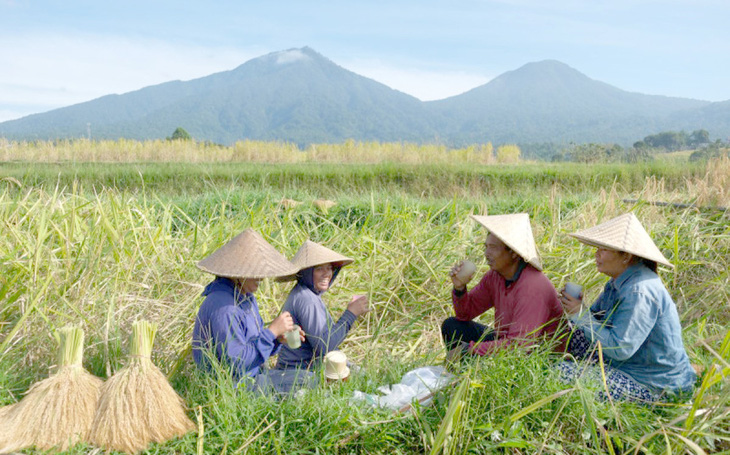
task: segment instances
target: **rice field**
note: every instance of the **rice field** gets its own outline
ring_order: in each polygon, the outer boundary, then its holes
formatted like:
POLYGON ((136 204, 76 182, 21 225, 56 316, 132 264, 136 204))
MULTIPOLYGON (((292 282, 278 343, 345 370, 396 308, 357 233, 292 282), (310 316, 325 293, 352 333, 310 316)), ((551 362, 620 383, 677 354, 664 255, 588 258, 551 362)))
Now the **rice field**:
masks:
MULTIPOLYGON (((185 401, 197 429, 182 438, 148 447, 155 453, 713 453, 730 450, 730 331, 730 212, 713 209, 730 205, 730 162, 726 159, 700 165, 664 163, 636 166, 625 165, 473 164, 250 162, 243 161, 175 162, 30 162, 11 157, 0 163, 0 354, 0 405, 18 402, 31 384, 49 376, 57 357, 53 331, 69 324, 81 325, 86 335, 84 368, 105 380, 126 365, 133 322, 144 318, 158 325, 152 358, 185 401), (551 366, 557 358, 546 352, 509 351, 462 366, 460 385, 437 395, 432 406, 416 406, 411 414, 398 415, 350 401, 355 389, 374 394, 379 386, 395 383, 411 368, 444 362, 439 323, 452 314, 448 270, 458 259, 471 258, 482 274, 486 269, 480 246, 485 233, 467 215, 529 212, 546 273, 558 289, 567 280, 583 283, 589 301, 596 297, 607 278, 594 270, 593 251, 565 235, 628 211, 633 210, 676 269, 660 272, 679 309, 690 360, 705 370, 692 402, 670 404, 652 409, 625 403, 597 402, 588 386, 560 384, 551 366), (337 316, 352 293, 369 293, 373 310, 357 323, 342 348, 364 371, 338 387, 324 386, 301 397, 280 402, 238 391, 226 379, 197 373, 190 356, 190 337, 202 289, 211 279, 193 264, 247 227, 252 227, 289 258, 308 237, 354 259, 324 298, 337 316), (693 208, 651 204, 657 201, 696 204, 693 208), (329 199, 337 204, 325 209, 313 201, 329 199)), ((265 281, 256 294, 265 320, 274 319, 292 285, 265 281)), ((120 155, 137 144, 104 145, 120 155)), ((68 453, 87 453, 92 446, 80 444, 68 453)))

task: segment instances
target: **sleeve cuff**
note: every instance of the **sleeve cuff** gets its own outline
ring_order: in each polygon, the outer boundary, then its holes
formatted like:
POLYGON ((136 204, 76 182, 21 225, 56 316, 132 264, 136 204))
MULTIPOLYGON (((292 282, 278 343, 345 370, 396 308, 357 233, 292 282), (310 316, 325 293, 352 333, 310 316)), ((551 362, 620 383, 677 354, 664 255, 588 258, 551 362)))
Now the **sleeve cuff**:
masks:
POLYGON ((458 298, 459 297, 461 297, 468 292, 466 286, 465 288, 461 290, 457 290, 455 287, 453 290, 453 295, 458 298))
POLYGON ((342 316, 342 320, 343 319, 351 326, 356 322, 357 316, 349 310, 345 310, 342 316))

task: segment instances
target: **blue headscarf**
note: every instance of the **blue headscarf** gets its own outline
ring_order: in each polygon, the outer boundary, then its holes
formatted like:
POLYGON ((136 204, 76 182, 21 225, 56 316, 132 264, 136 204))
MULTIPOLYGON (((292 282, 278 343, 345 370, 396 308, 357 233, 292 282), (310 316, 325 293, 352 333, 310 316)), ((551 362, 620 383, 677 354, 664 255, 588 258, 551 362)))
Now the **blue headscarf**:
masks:
MULTIPOLYGON (((319 295, 326 291, 319 291, 315 288, 313 278, 313 273, 315 266, 301 270, 297 275, 297 281, 301 284, 306 287, 314 293, 319 295)), ((331 280, 330 278, 329 286, 331 286, 338 274, 342 268, 342 265, 339 263, 331 263, 333 267, 333 272, 331 280)))

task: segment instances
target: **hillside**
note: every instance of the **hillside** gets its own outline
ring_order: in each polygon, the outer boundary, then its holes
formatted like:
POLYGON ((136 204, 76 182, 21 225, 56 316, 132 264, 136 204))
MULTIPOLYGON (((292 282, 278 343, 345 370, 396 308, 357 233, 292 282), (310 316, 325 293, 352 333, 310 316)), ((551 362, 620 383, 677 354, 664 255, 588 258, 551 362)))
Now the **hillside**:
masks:
MULTIPOLYGON (((651 133, 671 126, 665 117, 680 112, 693 112, 710 104, 704 101, 646 95, 628 92, 589 78, 576 70, 558 61, 544 61, 525 65, 516 70, 505 73, 486 84, 463 94, 444 100, 432 102, 434 108, 446 118, 450 119, 448 138, 455 143, 468 143, 477 141, 481 138, 491 138, 496 142, 630 142, 651 133)), ((729 116, 725 125, 730 126, 729 116)))
POLYGON ((168 137, 177 127, 184 127, 195 139, 228 144, 244 139, 289 141, 300 145, 347 140, 381 141, 441 142, 457 146, 474 143, 524 143, 613 142, 628 145, 648 135, 662 131, 707 129, 714 138, 730 136, 730 101, 715 103, 697 100, 631 93, 592 79, 563 63, 551 60, 526 64, 466 93, 442 100, 425 102, 342 68, 309 47, 272 53, 249 61, 232 70, 189 81, 172 81, 120 95, 110 95, 75 105, 0 123, 0 137, 23 140, 86 137, 89 132, 94 139, 151 139, 168 137))

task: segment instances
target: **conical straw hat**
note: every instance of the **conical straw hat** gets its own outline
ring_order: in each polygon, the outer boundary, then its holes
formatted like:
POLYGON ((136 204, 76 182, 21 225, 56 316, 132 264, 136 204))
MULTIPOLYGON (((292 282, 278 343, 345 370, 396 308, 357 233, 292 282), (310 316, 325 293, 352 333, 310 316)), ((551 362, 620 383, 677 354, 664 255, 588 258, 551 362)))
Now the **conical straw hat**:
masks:
POLYGON ((630 212, 588 229, 576 232, 569 235, 588 245, 621 251, 665 265, 671 268, 675 267, 665 258, 635 215, 630 212))
POLYGON ((289 281, 295 279, 297 272, 315 266, 329 263, 333 263, 339 266, 344 266, 352 263, 353 259, 347 257, 333 251, 318 243, 307 240, 299 249, 291 261, 296 269, 294 274, 285 277, 279 278, 279 281, 289 281))
POLYGON ((519 214, 495 215, 488 216, 476 215, 471 215, 472 218, 483 226, 492 234, 498 238, 513 251, 538 270, 542 270, 541 261, 539 257, 530 224, 528 213, 521 213, 519 214))
POLYGON ((235 237, 210 255, 197 263, 198 268, 204 271, 218 276, 230 278, 264 278, 286 276, 297 272, 297 268, 263 238, 258 232, 250 228, 235 237))

